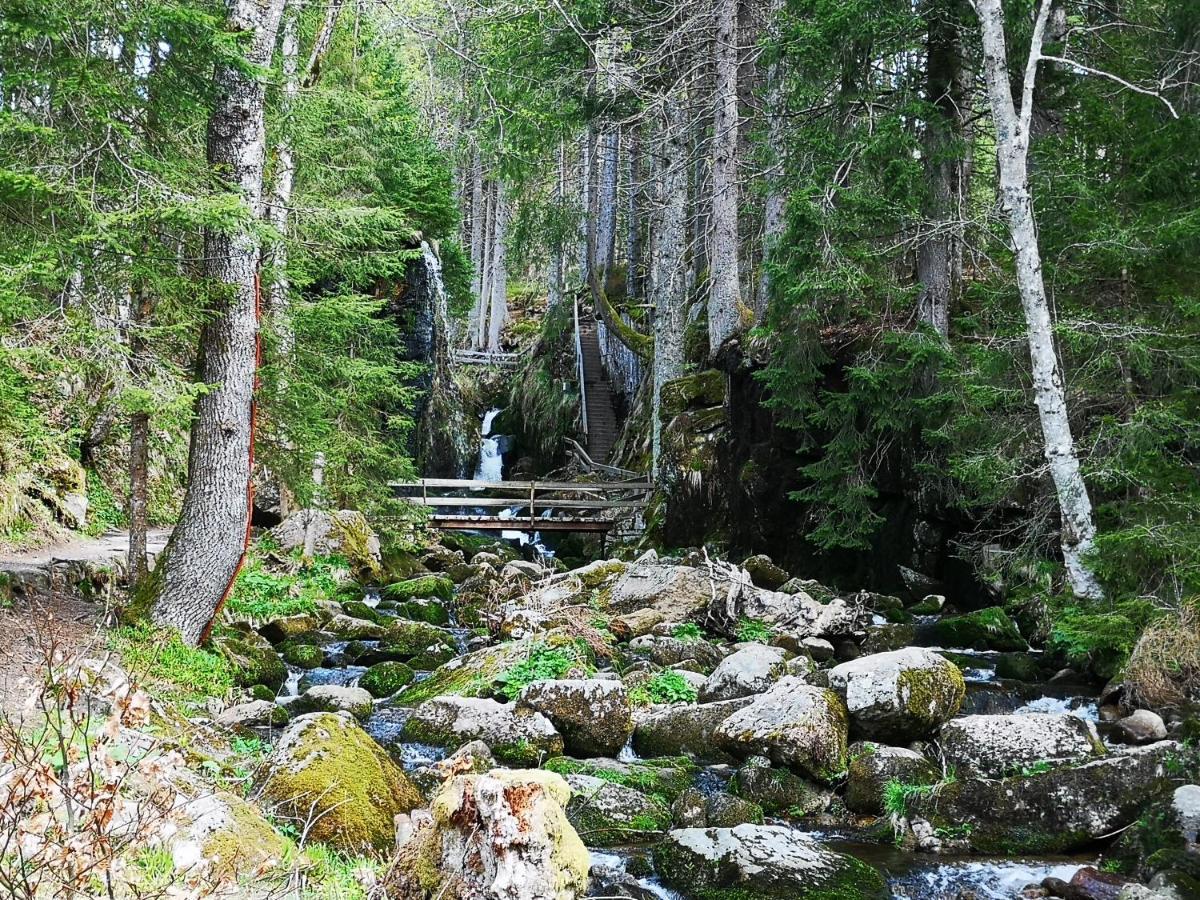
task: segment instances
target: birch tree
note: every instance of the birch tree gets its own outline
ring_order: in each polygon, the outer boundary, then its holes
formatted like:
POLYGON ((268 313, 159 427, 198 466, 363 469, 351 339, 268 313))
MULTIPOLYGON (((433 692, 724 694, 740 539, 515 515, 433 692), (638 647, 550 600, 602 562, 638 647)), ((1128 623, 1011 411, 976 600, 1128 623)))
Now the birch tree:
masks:
POLYGON ((1015 259, 1017 284, 1026 321, 1034 396, 1042 432, 1044 453, 1057 497, 1062 523, 1061 546, 1070 586, 1078 597, 1099 598, 1103 592, 1087 559, 1094 548, 1096 532, 1090 497, 1082 475, 1069 420, 1063 377, 1053 337, 1053 323, 1044 282, 1028 169, 1028 156, 1037 69, 1041 58, 1045 28, 1053 2, 1042 0, 1038 10, 1021 87, 1021 108, 1015 105, 1010 79, 1002 0, 971 0, 980 23, 985 78, 996 134, 999 195, 1015 259))
POLYGON ((249 36, 245 65, 219 60, 213 77, 217 96, 208 126, 208 163, 246 206, 246 218, 239 228, 207 228, 204 237, 204 276, 217 294, 200 338, 198 371, 200 380, 211 387, 198 399, 192 428, 187 487, 180 516, 166 551, 159 592, 151 614, 156 623, 176 628, 185 642, 194 646, 204 640, 244 558, 252 502, 250 482, 253 447, 253 407, 258 355, 259 303, 258 278, 260 246, 252 223, 262 216, 265 145, 265 81, 259 72, 269 67, 277 39, 285 0, 236 0, 228 11, 227 30, 249 36))

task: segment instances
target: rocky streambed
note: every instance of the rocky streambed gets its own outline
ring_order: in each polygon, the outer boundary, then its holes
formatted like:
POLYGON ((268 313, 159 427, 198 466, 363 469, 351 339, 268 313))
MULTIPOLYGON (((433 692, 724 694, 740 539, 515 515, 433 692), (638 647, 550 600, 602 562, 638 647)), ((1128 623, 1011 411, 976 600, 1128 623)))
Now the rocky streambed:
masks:
POLYGON ((1000 608, 958 612, 942 597, 900 599, 862 592, 846 596, 789 576, 760 557, 739 568, 698 556, 597 562, 569 573, 545 571, 498 546, 473 552, 437 547, 421 559, 422 573, 378 589, 345 590, 310 613, 238 626, 231 650, 257 660, 259 700, 223 711, 222 724, 258 730, 274 747, 261 782, 263 797, 321 839, 348 850, 398 854, 386 886, 390 896, 833 898, 1189 897, 1199 882, 1195 843, 1200 811, 1196 750, 1178 738, 1182 723, 1120 708, 1120 696, 1049 664, 1000 608))

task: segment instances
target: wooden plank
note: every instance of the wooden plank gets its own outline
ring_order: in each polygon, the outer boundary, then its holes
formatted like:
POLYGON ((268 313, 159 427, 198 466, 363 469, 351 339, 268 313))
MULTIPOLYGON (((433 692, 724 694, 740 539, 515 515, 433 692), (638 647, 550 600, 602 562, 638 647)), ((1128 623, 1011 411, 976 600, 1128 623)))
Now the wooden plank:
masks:
POLYGON ((540 481, 511 481, 495 482, 467 479, 428 478, 409 482, 389 482, 389 488, 400 489, 445 488, 467 490, 481 489, 486 490, 528 492, 531 488, 537 491, 613 492, 620 491, 648 491, 653 489, 653 484, 648 481, 606 482, 595 483, 540 481))
MULTIPOLYGON (((435 507, 442 507, 527 508, 531 505, 529 499, 504 498, 426 496, 422 497, 403 498, 416 505, 435 507)), ((644 508, 648 501, 644 500, 577 500, 557 499, 538 496, 534 502, 539 510, 550 509, 593 509, 644 508)))
POLYGON ((531 530, 529 519, 501 520, 494 517, 448 516, 436 516, 431 519, 429 525, 444 530, 511 531, 521 531, 606 532, 612 528, 613 522, 602 519, 558 519, 536 520, 531 530))

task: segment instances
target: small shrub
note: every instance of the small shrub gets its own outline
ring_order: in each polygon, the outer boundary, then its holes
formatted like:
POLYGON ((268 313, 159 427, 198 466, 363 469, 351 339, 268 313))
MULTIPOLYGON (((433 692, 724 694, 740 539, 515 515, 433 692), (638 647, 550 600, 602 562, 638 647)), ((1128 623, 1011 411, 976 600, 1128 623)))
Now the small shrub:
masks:
POLYGON ((1131 702, 1152 708, 1180 708, 1191 702, 1200 701, 1200 610, 1189 604, 1182 607, 1177 614, 1170 614, 1150 625, 1137 642, 1125 668, 1125 679, 1131 702))
POLYGON ((97 536, 123 528, 128 524, 122 505, 107 486, 103 484, 95 474, 91 473, 88 478, 88 499, 86 533, 91 536, 97 536))
POLYGON ((591 669, 586 654, 578 644, 567 644, 553 648, 540 642, 532 647, 528 656, 508 669, 495 680, 500 683, 499 692, 508 700, 514 700, 525 686, 536 681, 561 679, 573 668, 591 669))
POLYGON ((767 624, 758 620, 744 618, 739 623, 737 635, 739 641, 748 642, 769 643, 773 636, 773 631, 767 624))
POLYGON ((672 636, 677 639, 689 642, 698 641, 704 638, 700 629, 695 623, 680 623, 673 629, 672 636))
POLYGON ((698 696, 696 688, 689 684, 680 673, 673 671, 664 671, 658 673, 646 682, 634 688, 630 693, 630 699, 636 705, 643 706, 652 704, 675 703, 694 703, 698 696))

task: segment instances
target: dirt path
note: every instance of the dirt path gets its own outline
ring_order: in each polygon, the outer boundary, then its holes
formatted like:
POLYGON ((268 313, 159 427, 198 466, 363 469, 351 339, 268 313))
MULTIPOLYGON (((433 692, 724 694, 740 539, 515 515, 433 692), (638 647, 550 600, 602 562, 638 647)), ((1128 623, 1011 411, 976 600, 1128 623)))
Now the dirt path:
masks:
MULTIPOLYGON (((36 549, 17 551, 0 550, 0 571, 16 573, 42 569, 62 563, 81 562, 102 565, 118 565, 123 563, 128 551, 128 532, 113 532, 97 537, 74 535, 36 549)), ((148 553, 153 557, 164 548, 171 529, 157 528, 148 531, 147 544, 148 553)))

